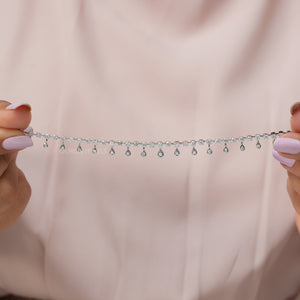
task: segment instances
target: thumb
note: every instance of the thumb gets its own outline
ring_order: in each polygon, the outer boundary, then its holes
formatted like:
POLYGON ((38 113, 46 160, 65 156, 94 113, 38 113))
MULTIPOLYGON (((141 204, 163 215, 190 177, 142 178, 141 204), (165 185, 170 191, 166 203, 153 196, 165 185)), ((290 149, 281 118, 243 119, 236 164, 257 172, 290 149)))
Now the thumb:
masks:
POLYGON ((300 133, 300 102, 296 102, 291 108, 290 110, 291 114, 292 115, 290 120, 291 128, 293 132, 297 132, 300 133))

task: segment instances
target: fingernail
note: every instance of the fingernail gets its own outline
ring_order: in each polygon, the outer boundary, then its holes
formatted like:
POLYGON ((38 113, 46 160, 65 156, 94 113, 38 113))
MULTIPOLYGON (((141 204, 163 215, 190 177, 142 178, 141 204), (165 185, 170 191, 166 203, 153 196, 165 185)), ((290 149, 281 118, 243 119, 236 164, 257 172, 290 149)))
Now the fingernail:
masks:
POLYGON ((33 131, 32 127, 30 126, 27 127, 27 128, 23 130, 24 133, 28 133, 32 131, 33 131))
POLYGON ((273 146, 274 150, 277 150, 275 151, 291 154, 298 154, 300 151, 300 141, 296 139, 290 138, 277 138, 274 143, 273 146))
POLYGON ((295 161, 294 159, 284 158, 286 157, 281 156, 278 152, 273 149, 272 152, 274 158, 283 164, 289 167, 292 167, 294 165, 295 161))
POLYGON ((29 147, 33 145, 33 143, 30 137, 28 136, 14 136, 16 137, 12 137, 5 139, 2 143, 2 147, 7 150, 15 150, 24 148, 29 147))
POLYGON ((290 109, 291 115, 293 115, 298 111, 300 110, 300 102, 297 102, 293 104, 290 109))
POLYGON ((29 104, 25 103, 13 103, 9 105, 5 108, 8 110, 13 110, 19 108, 17 107, 25 106, 30 109, 31 112, 31 106, 29 104))

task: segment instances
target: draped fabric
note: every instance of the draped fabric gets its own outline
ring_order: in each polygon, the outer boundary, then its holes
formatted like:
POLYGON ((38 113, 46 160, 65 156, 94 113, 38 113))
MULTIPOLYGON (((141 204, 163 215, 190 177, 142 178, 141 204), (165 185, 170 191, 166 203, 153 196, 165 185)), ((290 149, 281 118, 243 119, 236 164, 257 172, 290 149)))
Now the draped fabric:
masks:
MULTIPOLYGON (((23 171, 32 187, 31 199, 20 219, 0 235, 0 287, 2 295, 11 294, 42 299, 65 300, 227 300, 274 300, 295 299, 300 292, 300 239, 294 223, 294 211, 286 190, 286 172, 272 156, 272 140, 261 140, 261 149, 255 148, 255 142, 245 141, 245 151, 240 151, 238 142, 230 144, 228 154, 222 151, 222 145, 212 145, 213 155, 206 155, 206 145, 197 145, 198 155, 192 156, 190 147, 180 146, 180 156, 173 155, 174 147, 164 147, 165 157, 157 157, 158 148, 147 148, 147 157, 140 157, 141 147, 131 146, 132 155, 127 158, 125 145, 115 147, 115 156, 109 154, 110 145, 98 145, 98 154, 91 154, 92 144, 82 144, 83 152, 77 153, 75 144, 68 143, 64 152, 58 152, 60 141, 48 140, 49 148, 43 148, 44 138, 32 137, 34 146, 19 152, 17 164, 23 171)), ((32 126, 34 131, 62 136, 107 140, 138 141, 178 141, 244 136, 289 129, 289 107, 300 98, 300 2, 296 0, 220 0, 163 0, 159 1, 139 0, 74 0, 28 1, 4 0, 0 2, 0 99, 12 102, 28 102, 32 107, 32 126)))

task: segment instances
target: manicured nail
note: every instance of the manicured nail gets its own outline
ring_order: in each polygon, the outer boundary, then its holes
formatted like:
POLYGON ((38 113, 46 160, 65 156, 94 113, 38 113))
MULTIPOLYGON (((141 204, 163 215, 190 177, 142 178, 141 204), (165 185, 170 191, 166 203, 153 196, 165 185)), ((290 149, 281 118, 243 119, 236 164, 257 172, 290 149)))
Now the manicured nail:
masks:
POLYGON ((8 110, 13 110, 19 108, 17 107, 25 106, 30 109, 31 112, 31 106, 29 104, 25 103, 13 103, 9 105, 5 108, 8 110))
POLYGON ((23 130, 25 132, 23 133, 28 133, 34 130, 31 128, 33 127, 29 126, 27 128, 23 130))
POLYGON ((7 150, 15 150, 24 148, 29 147, 33 145, 33 143, 30 137, 28 136, 14 136, 16 137, 12 137, 5 139, 2 143, 2 147, 7 150))
POLYGON ((274 143, 273 146, 274 150, 277 150, 275 151, 291 154, 298 154, 300 151, 300 141, 296 139, 290 138, 277 138, 274 143))
POLYGON ((289 167, 292 167, 294 165, 295 161, 294 159, 284 158, 286 157, 281 156, 278 152, 273 149, 272 152, 274 158, 283 164, 289 167))
POLYGON ((294 103, 290 109, 291 115, 294 115, 298 110, 299 112, 300 106, 300 102, 295 102, 297 103, 294 103))

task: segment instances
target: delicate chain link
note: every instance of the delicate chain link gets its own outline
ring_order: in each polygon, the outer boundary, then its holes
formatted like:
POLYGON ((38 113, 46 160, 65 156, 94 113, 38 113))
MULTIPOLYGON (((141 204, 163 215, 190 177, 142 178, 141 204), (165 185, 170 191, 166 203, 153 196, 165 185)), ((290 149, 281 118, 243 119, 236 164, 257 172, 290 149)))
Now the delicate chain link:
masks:
POLYGON ((148 142, 144 141, 127 141, 105 140, 82 138, 68 137, 46 134, 31 131, 26 133, 31 137, 44 138, 45 140, 43 146, 47 149, 49 139, 60 140, 61 144, 59 148, 60 151, 64 151, 66 148, 65 142, 78 143, 77 152, 82 152, 82 143, 91 144, 93 145, 90 153, 97 154, 97 145, 110 146, 109 154, 113 155, 116 153, 115 146, 125 145, 127 149, 124 155, 129 156, 131 155, 130 146, 142 146, 144 150, 139 154, 143 157, 147 156, 146 147, 153 148, 158 145, 159 149, 157 153, 159 157, 164 157, 164 152, 161 147, 165 147, 175 146, 174 155, 178 156, 180 153, 179 147, 184 146, 182 147, 193 146, 191 153, 196 156, 198 152, 196 148, 197 145, 203 146, 207 144, 206 154, 213 154, 212 145, 215 144, 223 144, 223 151, 228 154, 229 150, 229 144, 239 142, 241 151, 245 151, 246 147, 243 143, 247 142, 256 141, 256 148, 259 149, 262 147, 260 141, 272 138, 274 144, 275 139, 283 134, 291 131, 283 131, 251 135, 229 138, 204 139, 177 141, 152 141, 148 142))

